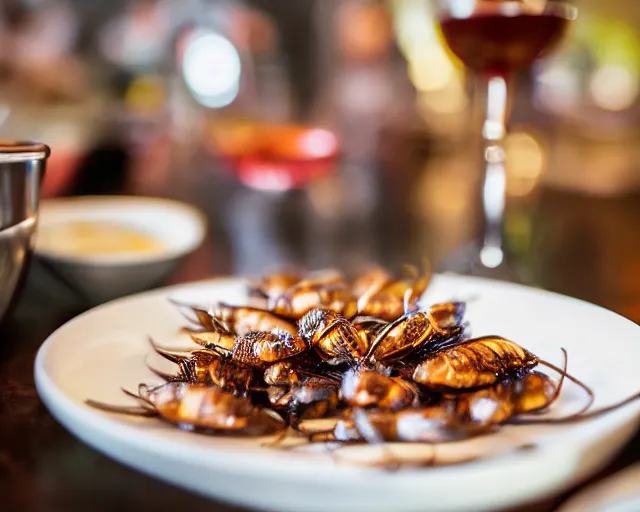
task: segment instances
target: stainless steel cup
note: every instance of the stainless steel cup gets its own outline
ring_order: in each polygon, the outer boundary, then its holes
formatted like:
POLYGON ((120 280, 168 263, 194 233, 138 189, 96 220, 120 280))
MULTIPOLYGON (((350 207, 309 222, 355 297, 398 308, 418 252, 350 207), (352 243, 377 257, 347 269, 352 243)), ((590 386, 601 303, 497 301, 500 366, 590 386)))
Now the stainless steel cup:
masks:
POLYGON ((0 140, 0 322, 15 298, 22 284, 33 248, 33 237, 36 226, 41 184, 50 150, 46 145, 32 142, 8 142, 0 140))

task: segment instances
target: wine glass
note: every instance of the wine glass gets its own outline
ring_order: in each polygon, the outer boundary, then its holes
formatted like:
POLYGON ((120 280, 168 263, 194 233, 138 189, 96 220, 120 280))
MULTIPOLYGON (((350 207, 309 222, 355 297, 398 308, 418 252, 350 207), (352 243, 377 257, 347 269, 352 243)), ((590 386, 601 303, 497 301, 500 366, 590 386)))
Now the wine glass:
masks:
POLYGON ((480 243, 459 257, 456 270, 464 272, 520 281, 506 265, 503 244, 503 221, 506 199, 505 149, 503 144, 507 130, 513 76, 516 72, 529 69, 537 59, 543 57, 556 47, 566 31, 569 23, 577 18, 577 8, 568 1, 558 0, 435 0, 436 12, 442 39, 453 55, 459 59, 470 72, 487 83, 487 92, 485 118, 482 131, 483 143, 483 157, 485 170, 482 191, 482 206, 484 218, 483 234, 480 243))

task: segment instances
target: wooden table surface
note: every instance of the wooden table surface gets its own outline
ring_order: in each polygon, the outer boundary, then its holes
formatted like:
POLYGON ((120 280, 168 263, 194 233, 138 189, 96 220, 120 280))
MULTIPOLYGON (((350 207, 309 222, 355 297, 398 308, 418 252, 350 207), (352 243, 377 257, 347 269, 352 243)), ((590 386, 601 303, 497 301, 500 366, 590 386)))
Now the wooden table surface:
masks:
MULTIPOLYGON (((71 299, 63 299, 63 291, 54 297, 37 268, 33 267, 24 292, 15 311, 0 330, 0 506, 3 511, 136 510, 175 511, 238 510, 223 504, 212 502, 138 473, 111 460, 76 440, 50 416, 39 400, 34 387, 33 362, 38 347, 51 332, 88 307, 71 299)), ((524 218, 531 234, 524 243, 515 244, 520 259, 538 286, 591 301, 640 322, 640 230, 636 227, 640 214, 640 197, 636 195, 613 199, 589 198, 558 191, 543 190, 533 207, 526 207, 524 218)), ((282 223, 292 228, 281 239, 290 244, 313 229, 305 259, 319 265, 332 261, 332 256, 363 252, 371 259, 392 265, 426 252, 439 257, 436 248, 455 246, 462 236, 456 231, 453 235, 445 218, 423 218, 405 205, 404 198, 422 174, 406 172, 406 180, 393 179, 394 186, 383 186, 384 194, 371 213, 372 223, 356 220, 347 228, 321 208, 322 191, 316 190, 311 200, 314 211, 324 214, 324 222, 315 222, 295 213, 302 203, 308 209, 309 196, 288 196, 278 204, 278 214, 287 219, 282 223), (332 252, 326 250, 327 239, 334 247, 332 252), (358 243, 348 233, 358 232, 358 243), (326 235, 327 224, 333 231, 326 235)), ((257 271, 250 253, 266 241, 260 239, 261 229, 251 232, 262 207, 260 196, 233 186, 238 205, 223 204, 230 181, 201 177, 172 190, 176 196, 186 198, 205 209, 211 222, 210 233, 204 245, 187 260, 171 281, 178 282, 240 271, 257 271), (243 208, 257 213, 233 224, 243 208), (236 239, 230 226, 249 232, 245 239, 236 239), (220 202, 210 200, 214 189, 220 202)), ((636 436, 607 468, 591 480, 596 481, 613 472, 640 460, 640 436, 636 436)), ((567 494, 525 508, 535 512, 554 510, 567 494)), ((353 199, 352 188, 346 198, 353 199)), ((266 256, 272 248, 261 253, 266 256)))

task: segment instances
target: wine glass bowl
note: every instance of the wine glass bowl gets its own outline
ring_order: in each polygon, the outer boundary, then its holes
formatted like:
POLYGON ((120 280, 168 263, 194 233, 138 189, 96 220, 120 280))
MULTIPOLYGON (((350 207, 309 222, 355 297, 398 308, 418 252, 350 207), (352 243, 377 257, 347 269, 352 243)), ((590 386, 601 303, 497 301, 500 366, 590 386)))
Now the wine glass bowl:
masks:
POLYGON ((577 19, 577 8, 568 1, 558 0, 436 0, 436 13, 440 32, 444 45, 472 74, 486 81, 487 88, 485 117, 482 132, 483 142, 484 177, 482 192, 483 225, 484 229, 480 245, 464 251, 450 263, 454 270, 474 274, 487 275, 487 271, 495 270, 493 276, 517 281, 521 280, 506 266, 502 232, 506 200, 506 180, 504 140, 507 134, 513 73, 531 68, 534 62, 552 52, 563 38, 571 21, 577 19))
POLYGON ((337 137, 331 132, 320 127, 290 124, 272 124, 252 122, 219 122, 211 127, 209 135, 209 148, 218 158, 227 163, 227 166, 243 184, 253 189, 283 191, 302 187, 329 172, 338 157, 339 147, 337 137))
MULTIPOLYGON (((565 34, 569 21, 575 19, 577 12, 576 8, 570 4, 559 2, 546 2, 536 8, 527 3, 510 1, 506 2, 485 1, 479 0, 471 3, 476 7, 472 10, 440 9, 440 28, 442 36, 451 52, 470 70, 490 75, 510 73, 515 70, 528 68, 538 59, 552 51, 565 34)), ((449 1, 440 4, 453 6, 456 2, 449 1)))

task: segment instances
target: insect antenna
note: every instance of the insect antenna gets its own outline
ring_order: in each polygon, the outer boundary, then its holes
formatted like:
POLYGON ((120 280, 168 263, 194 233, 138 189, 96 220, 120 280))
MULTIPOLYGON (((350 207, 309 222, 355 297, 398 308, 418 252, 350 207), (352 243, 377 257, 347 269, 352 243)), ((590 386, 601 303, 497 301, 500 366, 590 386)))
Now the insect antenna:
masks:
POLYGON ((576 413, 577 415, 582 414, 590 408, 593 403, 595 399, 595 395, 592 389, 586 384, 580 380, 564 370, 555 365, 544 360, 538 360, 538 363, 551 369, 555 371, 559 374, 573 382, 585 391, 588 396, 588 400, 581 410, 576 413))
POLYGON ((567 352, 565 348, 560 348, 563 353, 564 360, 563 365, 563 371, 555 392, 546 406, 542 407, 539 411, 542 411, 547 409, 558 400, 564 383, 565 378, 567 375, 568 360, 568 356, 567 352))
POLYGON ((639 392, 615 404, 592 411, 586 412, 580 411, 567 416, 566 417, 556 418, 524 420, 515 420, 509 422, 513 424, 571 424, 580 422, 598 417, 614 411, 638 400, 640 400, 640 392, 639 392))
POLYGON ((129 415, 138 416, 153 417, 158 415, 157 411, 142 407, 116 406, 93 400, 89 399, 85 400, 85 404, 91 407, 102 410, 106 412, 111 412, 129 415))

